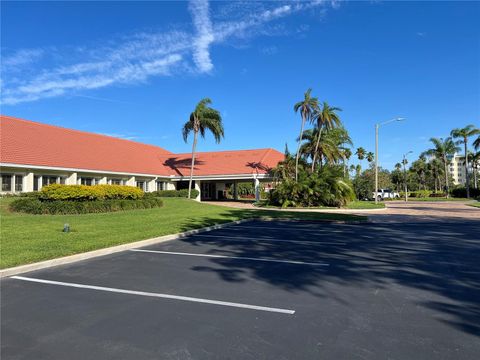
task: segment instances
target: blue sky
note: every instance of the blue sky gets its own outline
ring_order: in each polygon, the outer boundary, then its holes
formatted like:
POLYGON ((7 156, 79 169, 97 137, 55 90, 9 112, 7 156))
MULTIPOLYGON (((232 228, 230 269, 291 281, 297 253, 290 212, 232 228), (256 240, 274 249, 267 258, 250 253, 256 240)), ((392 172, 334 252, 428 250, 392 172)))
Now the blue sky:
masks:
POLYGON ((293 112, 293 105, 309 86, 320 100, 342 108, 341 116, 354 141, 354 146, 374 151, 374 124, 398 116, 406 117, 408 121, 386 125, 380 132, 380 164, 391 169, 411 149, 414 157, 427 148, 429 137, 447 136, 451 129, 472 123, 480 127, 480 2, 306 2, 105 2, 2 2, 1 17, 2 82, 1 113, 72 128, 117 136, 159 145, 175 152, 189 152, 190 144, 183 143, 180 129, 198 100, 208 96, 223 114, 226 136, 221 145, 216 145, 210 136, 199 144, 199 151, 273 147, 283 152, 285 143, 294 151, 301 118, 293 112))

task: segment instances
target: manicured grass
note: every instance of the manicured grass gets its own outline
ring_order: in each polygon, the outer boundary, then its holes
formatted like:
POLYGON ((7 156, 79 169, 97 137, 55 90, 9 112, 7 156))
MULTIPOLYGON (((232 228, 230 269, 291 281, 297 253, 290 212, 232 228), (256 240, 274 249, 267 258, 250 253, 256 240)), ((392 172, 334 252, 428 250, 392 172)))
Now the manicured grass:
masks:
POLYGON ((480 208, 480 201, 475 201, 477 202, 467 203, 467 205, 475 207, 480 208))
POLYGON ((265 216, 277 218, 283 218, 309 220, 366 220, 366 217, 344 214, 330 214, 237 209, 198 203, 192 200, 177 198, 164 198, 164 207, 160 208, 98 214, 70 215, 31 215, 8 212, 8 204, 13 198, 2 198, 0 202, 1 225, 0 230, 1 239, 0 248, 1 253, 0 268, 10 267, 84 252, 163 235, 171 234, 221 223, 247 218, 265 216), (64 223, 70 224, 71 233, 62 233, 64 223))
POLYGON ((349 203, 346 208, 351 209, 378 209, 385 208, 385 204, 386 203, 382 202, 375 203, 375 201, 354 201, 350 203, 349 203))

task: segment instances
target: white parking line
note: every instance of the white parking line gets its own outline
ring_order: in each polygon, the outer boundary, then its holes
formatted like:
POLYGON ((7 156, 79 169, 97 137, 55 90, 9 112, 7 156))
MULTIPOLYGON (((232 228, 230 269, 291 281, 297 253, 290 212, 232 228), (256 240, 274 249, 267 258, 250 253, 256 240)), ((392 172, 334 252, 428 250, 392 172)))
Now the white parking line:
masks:
POLYGON ((221 238, 225 238, 233 240, 237 239, 242 240, 262 241, 275 242, 288 242, 300 244, 327 245, 346 245, 346 242, 311 241, 301 240, 276 239, 274 238, 272 239, 256 237, 235 236, 215 235, 199 234, 195 234, 191 237, 206 237, 221 238))
POLYGON ((130 290, 106 287, 81 284, 76 283, 62 282, 42 279, 17 276, 13 276, 10 278, 19 280, 53 285, 86 289, 109 292, 143 296, 169 299, 202 303, 232 307, 271 312, 287 314, 291 315, 295 313, 295 310, 277 308, 253 305, 238 303, 214 300, 191 297, 165 294, 130 290))
POLYGON ((270 258, 256 258, 248 257, 228 256, 224 255, 202 254, 193 253, 177 252, 173 252, 153 250, 137 249, 130 249, 130 251, 139 252, 152 253, 172 255, 194 256, 199 257, 223 258, 244 260, 253 261, 257 261, 272 262, 294 264, 299 265, 322 266, 330 266, 326 263, 318 263, 298 261, 288 260, 282 260, 270 258))

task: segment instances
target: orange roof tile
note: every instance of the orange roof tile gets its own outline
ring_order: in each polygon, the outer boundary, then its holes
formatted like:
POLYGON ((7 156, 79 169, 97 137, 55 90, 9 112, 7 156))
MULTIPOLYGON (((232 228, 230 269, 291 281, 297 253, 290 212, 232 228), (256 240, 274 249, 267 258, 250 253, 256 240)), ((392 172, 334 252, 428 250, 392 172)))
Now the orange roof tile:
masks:
MULTIPOLYGON (((169 176, 189 176, 191 154, 174 154, 160 147, 123 139, 59 127, 21 119, 13 117, 0 115, 0 162, 25 165, 41 166, 127 173, 147 174, 169 176)), ((273 149, 208 152, 197 152, 194 175, 206 176, 211 175, 233 175, 240 174, 265 173, 284 158, 283 154, 273 149)))
MULTIPOLYGON (((272 149, 257 149, 253 150, 222 151, 214 152, 197 152, 195 158, 194 176, 225 175, 256 174, 264 174, 284 159, 284 154, 272 149)), ((190 172, 191 158, 191 153, 184 154, 175 154, 162 156, 164 166, 170 170, 170 174, 178 176, 189 176, 190 172)))

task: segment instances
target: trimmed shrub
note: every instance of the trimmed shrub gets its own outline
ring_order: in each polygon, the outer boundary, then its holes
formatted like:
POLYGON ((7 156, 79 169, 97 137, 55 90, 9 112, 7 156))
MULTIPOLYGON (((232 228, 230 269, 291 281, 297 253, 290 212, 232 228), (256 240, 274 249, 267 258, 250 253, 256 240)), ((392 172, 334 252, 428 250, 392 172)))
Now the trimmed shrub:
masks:
POLYGON ((40 199, 45 201, 62 200, 85 201, 116 199, 139 199, 143 197, 144 193, 141 189, 132 186, 110 185, 96 185, 92 186, 78 185, 70 185, 52 184, 42 188, 39 194, 40 199))
POLYGON ((27 198, 20 198, 13 201, 10 205, 10 211, 21 212, 32 214, 48 214, 53 215, 62 214, 75 214, 98 213, 112 212, 126 210, 155 208, 164 206, 162 200, 154 197, 142 199, 112 199, 104 200, 82 201, 56 200, 44 201, 35 198, 29 197, 27 198))
POLYGON ((411 192, 409 196, 413 198, 425 198, 430 196, 432 192, 433 191, 425 190, 416 190, 418 191, 411 192))
POLYGON ((298 183, 291 179, 286 179, 279 183, 276 188, 269 193, 269 203, 272 205, 278 205, 284 207, 310 207, 321 206, 340 207, 355 199, 355 195, 351 184, 343 178, 343 171, 338 168, 324 167, 324 168, 312 174, 301 173, 298 183))
MULTIPOLYGON (((147 196, 166 197, 182 197, 187 198, 188 196, 188 189, 184 189, 180 190, 169 190, 155 191, 150 193, 146 193, 149 195, 147 196)), ((191 198, 195 198, 199 195, 199 191, 195 189, 191 189, 191 198)))
POLYGON ((434 198, 446 197, 446 193, 432 193, 428 196, 434 198))
MULTIPOLYGON (((452 189, 450 193, 451 193, 452 197, 459 198, 465 198, 467 197, 466 188, 464 187, 459 187, 452 189)), ((475 198, 480 196, 480 189, 470 188, 470 197, 475 198)))

